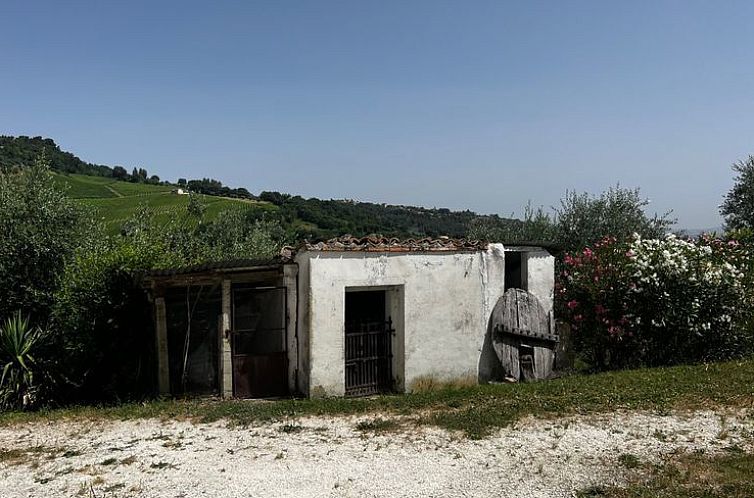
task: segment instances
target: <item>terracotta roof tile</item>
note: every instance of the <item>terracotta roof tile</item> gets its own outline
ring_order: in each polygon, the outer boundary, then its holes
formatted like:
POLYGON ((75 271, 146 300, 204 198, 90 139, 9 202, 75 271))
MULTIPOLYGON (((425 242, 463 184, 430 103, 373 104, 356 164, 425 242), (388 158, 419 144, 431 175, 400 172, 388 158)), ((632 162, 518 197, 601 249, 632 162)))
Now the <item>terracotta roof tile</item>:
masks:
POLYGON ((488 245, 487 241, 448 238, 450 237, 407 239, 390 238, 372 235, 360 238, 347 235, 320 242, 304 242, 299 249, 313 251, 350 251, 373 252, 449 252, 486 250, 488 245))

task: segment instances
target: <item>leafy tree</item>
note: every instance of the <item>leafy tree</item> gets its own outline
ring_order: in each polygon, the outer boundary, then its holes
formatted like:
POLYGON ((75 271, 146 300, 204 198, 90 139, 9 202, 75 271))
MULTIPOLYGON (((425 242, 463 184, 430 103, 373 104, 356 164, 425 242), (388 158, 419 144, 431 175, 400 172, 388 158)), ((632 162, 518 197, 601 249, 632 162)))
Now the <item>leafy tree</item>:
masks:
POLYGON ((720 207, 720 213, 725 217, 726 228, 730 230, 743 229, 754 229, 754 156, 749 156, 747 160, 736 163, 731 167, 736 173, 735 181, 734 185, 726 195, 723 203, 720 207))
POLYGON ((478 218, 469 225, 469 236, 488 240, 506 242, 539 241, 556 243, 568 251, 577 251, 608 236, 624 239, 634 234, 647 238, 655 238, 663 236, 675 222, 669 218, 670 213, 648 216, 644 210, 650 202, 641 197, 639 189, 628 189, 617 186, 609 189, 598 196, 594 196, 586 193, 579 194, 569 190, 551 216, 541 208, 533 209, 530 203, 525 207, 523 219, 500 224, 497 220, 478 218))
POLYGON ((0 173, 0 320, 19 310, 25 315, 30 315, 33 323, 42 323, 47 320, 53 297, 65 265, 73 255, 75 250, 91 231, 90 220, 85 211, 56 187, 45 158, 39 158, 32 167, 16 173, 0 173))
POLYGON ((666 234, 675 221, 669 217, 669 212, 662 215, 647 215, 645 209, 650 202, 641 196, 639 188, 629 189, 616 186, 609 189, 598 196, 592 196, 586 193, 578 194, 574 191, 567 191, 561 202, 560 208, 556 209, 557 242, 568 250, 579 250, 605 237, 610 236, 620 239, 628 238, 634 233, 646 238, 659 238, 666 234))
POLYGON ((48 138, 21 136, 17 137, 7 136, 0 136, 0 170, 8 171, 31 168, 37 160, 40 155, 45 154, 48 159, 50 169, 64 173, 73 173, 108 177, 112 176, 112 169, 107 166, 93 164, 85 162, 69 152, 62 151, 54 141, 48 138))
POLYGON ((534 209, 529 201, 524 209, 523 218, 519 220, 508 220, 504 223, 500 223, 500 218, 480 217, 473 219, 469 227, 468 238, 512 243, 519 242, 554 242, 557 237, 557 228, 551 216, 541 207, 534 209))
POLYGON ((127 180, 129 177, 129 175, 125 168, 121 166, 115 166, 112 173, 112 177, 117 179, 120 180, 127 180))

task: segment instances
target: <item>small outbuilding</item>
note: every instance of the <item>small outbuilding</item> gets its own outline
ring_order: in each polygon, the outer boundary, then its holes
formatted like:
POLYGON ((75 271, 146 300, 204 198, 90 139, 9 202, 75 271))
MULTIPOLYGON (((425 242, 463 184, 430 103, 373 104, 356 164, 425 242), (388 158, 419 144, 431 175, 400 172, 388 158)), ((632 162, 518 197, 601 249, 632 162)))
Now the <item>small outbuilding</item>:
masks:
MULTIPOLYGON (((523 243, 511 245, 445 238, 400 240, 378 237, 353 238, 348 236, 284 249, 280 257, 269 261, 244 260, 152 271, 143 279, 154 306, 158 384, 161 395, 219 394, 226 397, 331 396, 357 396, 410 390, 417 381, 428 378, 438 381, 463 379, 486 382, 531 372, 548 372, 552 364, 513 370, 500 361, 500 348, 492 347, 497 333, 510 333, 531 342, 557 340, 553 326, 554 259, 547 244, 523 243), (538 325, 527 328, 524 318, 506 318, 505 332, 499 323, 503 296, 507 289, 522 290, 535 305, 538 325)), ((552 356, 532 354, 541 361, 552 363, 552 356)), ((520 298, 510 295, 513 308, 520 298)))

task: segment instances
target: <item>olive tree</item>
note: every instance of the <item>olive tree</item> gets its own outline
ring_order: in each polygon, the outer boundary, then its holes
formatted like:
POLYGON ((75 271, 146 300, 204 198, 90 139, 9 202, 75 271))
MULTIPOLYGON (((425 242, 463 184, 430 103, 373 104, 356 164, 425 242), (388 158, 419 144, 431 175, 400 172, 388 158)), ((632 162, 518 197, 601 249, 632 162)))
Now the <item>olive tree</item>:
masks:
POLYGON ((88 214, 55 185, 54 179, 44 158, 39 158, 33 167, 16 172, 0 172, 0 319, 6 318, 18 311, 31 317, 32 324, 46 322, 52 304, 53 294, 58 286, 65 265, 90 231, 86 229, 88 214))
POLYGON ((649 201, 642 197, 638 188, 631 189, 614 186, 597 196, 586 193, 567 191, 557 207, 549 213, 542 208, 533 209, 530 202, 524 209, 522 220, 505 220, 501 223, 489 218, 479 218, 473 221, 468 230, 468 236, 474 238, 512 243, 530 241, 555 243, 567 251, 579 250, 607 236, 624 239, 634 234, 647 238, 657 238, 667 233, 674 222, 670 217, 670 213, 649 215, 646 211, 649 201))
POLYGON ((733 171, 737 174, 734 181, 734 185, 726 195, 723 203, 720 207, 720 213, 725 217, 726 228, 730 230, 745 229, 754 229, 754 156, 749 156, 747 160, 736 163, 732 166, 733 171))

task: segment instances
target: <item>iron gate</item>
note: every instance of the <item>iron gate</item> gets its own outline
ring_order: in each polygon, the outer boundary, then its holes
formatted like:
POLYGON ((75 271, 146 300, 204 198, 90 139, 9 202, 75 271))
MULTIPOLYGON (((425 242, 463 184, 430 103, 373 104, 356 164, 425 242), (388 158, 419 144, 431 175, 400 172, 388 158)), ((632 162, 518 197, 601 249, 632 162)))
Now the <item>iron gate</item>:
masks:
POLYGON ((345 395, 350 396, 360 396, 390 392, 393 388, 392 363, 392 339, 394 332, 392 322, 389 318, 387 321, 363 321, 350 325, 345 331, 345 395))

